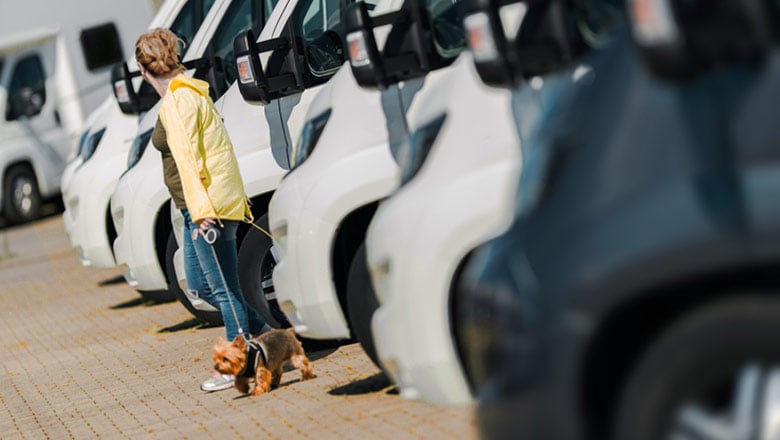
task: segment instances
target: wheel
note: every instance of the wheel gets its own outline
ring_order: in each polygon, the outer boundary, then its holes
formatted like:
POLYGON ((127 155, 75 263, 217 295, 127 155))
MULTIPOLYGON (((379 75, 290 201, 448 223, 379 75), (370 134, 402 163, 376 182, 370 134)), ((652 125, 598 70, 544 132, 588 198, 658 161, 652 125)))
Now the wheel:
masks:
POLYGON ((366 261, 365 243, 362 243, 356 253, 350 266, 346 295, 348 319, 354 336, 370 359, 381 369, 382 368, 375 349, 371 325, 372 316, 379 306, 370 278, 366 261))
POLYGON ((179 286, 174 264, 174 255, 178 247, 174 233, 170 232, 166 247, 166 256, 165 269, 169 292, 192 314, 199 320, 210 325, 224 325, 220 311, 204 311, 196 309, 179 286))
POLYGON ((773 422, 780 417, 780 351, 777 346, 780 335, 780 301, 757 297, 725 301, 703 308, 684 318, 664 333, 642 356, 624 388, 615 425, 614 438, 643 440, 668 439, 780 439, 780 426, 773 422))
POLYGON ((26 165, 16 165, 7 172, 4 180, 3 193, 3 209, 4 215, 7 221, 12 224, 16 224, 28 222, 38 218, 40 214, 41 196, 36 178, 31 168, 26 165))
MULTIPOLYGON (((240 246, 238 260, 239 279, 241 288, 247 303, 263 316, 270 327, 277 328, 287 328, 291 325, 280 308, 276 299, 272 276, 276 261, 271 251, 273 244, 270 237, 256 228, 249 228, 240 246)), ((255 224, 266 231, 269 231, 267 214, 255 220, 255 224)))

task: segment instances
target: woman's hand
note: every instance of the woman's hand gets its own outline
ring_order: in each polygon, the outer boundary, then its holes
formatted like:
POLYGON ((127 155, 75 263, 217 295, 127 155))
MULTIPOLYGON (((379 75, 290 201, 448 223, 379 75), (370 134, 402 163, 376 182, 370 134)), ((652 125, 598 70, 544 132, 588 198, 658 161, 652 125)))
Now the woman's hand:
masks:
POLYGON ((205 218, 196 222, 198 226, 199 230, 203 233, 207 232, 210 227, 215 224, 216 224, 215 220, 210 218, 205 218))

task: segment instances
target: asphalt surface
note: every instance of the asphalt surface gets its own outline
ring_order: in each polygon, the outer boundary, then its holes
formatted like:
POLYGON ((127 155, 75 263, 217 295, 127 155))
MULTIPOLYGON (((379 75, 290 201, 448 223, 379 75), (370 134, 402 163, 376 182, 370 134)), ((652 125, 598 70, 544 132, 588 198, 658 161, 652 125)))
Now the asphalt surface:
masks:
POLYGON ((199 390, 200 382, 211 375, 211 349, 216 338, 225 334, 222 327, 203 327, 177 302, 162 304, 147 303, 123 281, 118 269, 83 268, 66 235, 59 215, 24 226, 0 230, 0 346, 3 352, 0 374, 0 439, 120 438, 191 439, 210 438, 297 439, 476 439, 472 407, 445 408, 404 400, 356 344, 335 345, 308 352, 316 378, 302 383, 296 369, 284 373, 280 387, 262 396, 243 397, 234 389, 208 394, 199 390))

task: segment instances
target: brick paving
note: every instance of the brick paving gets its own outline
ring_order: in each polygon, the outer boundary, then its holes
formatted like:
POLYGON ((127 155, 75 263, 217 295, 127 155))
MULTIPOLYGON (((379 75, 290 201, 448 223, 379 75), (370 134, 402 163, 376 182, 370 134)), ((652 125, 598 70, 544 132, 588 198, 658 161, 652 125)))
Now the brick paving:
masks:
POLYGON ((1 439, 120 438, 134 439, 237 438, 281 439, 476 439, 472 407, 445 408, 403 400, 356 343, 308 352, 317 378, 300 383, 298 371, 285 372, 280 388, 260 397, 243 397, 233 389, 207 395, 199 390, 199 383, 211 374, 211 347, 224 328, 200 326, 179 303, 148 304, 122 280, 118 270, 85 268, 80 265, 75 250, 71 249, 59 215, 29 225, 0 231, 0 346, 4 355, 0 369, 0 435, 1 439))

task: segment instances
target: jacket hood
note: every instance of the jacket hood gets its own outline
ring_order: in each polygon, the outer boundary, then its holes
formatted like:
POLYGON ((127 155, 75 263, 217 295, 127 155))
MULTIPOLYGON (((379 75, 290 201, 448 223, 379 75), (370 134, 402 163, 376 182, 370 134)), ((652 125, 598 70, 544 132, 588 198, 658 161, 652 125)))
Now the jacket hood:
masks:
POLYGON ((172 92, 173 91, 180 88, 187 87, 192 89, 198 93, 203 96, 209 96, 209 85, 207 82, 197 79, 188 76, 183 74, 179 74, 170 81, 169 88, 172 92))

